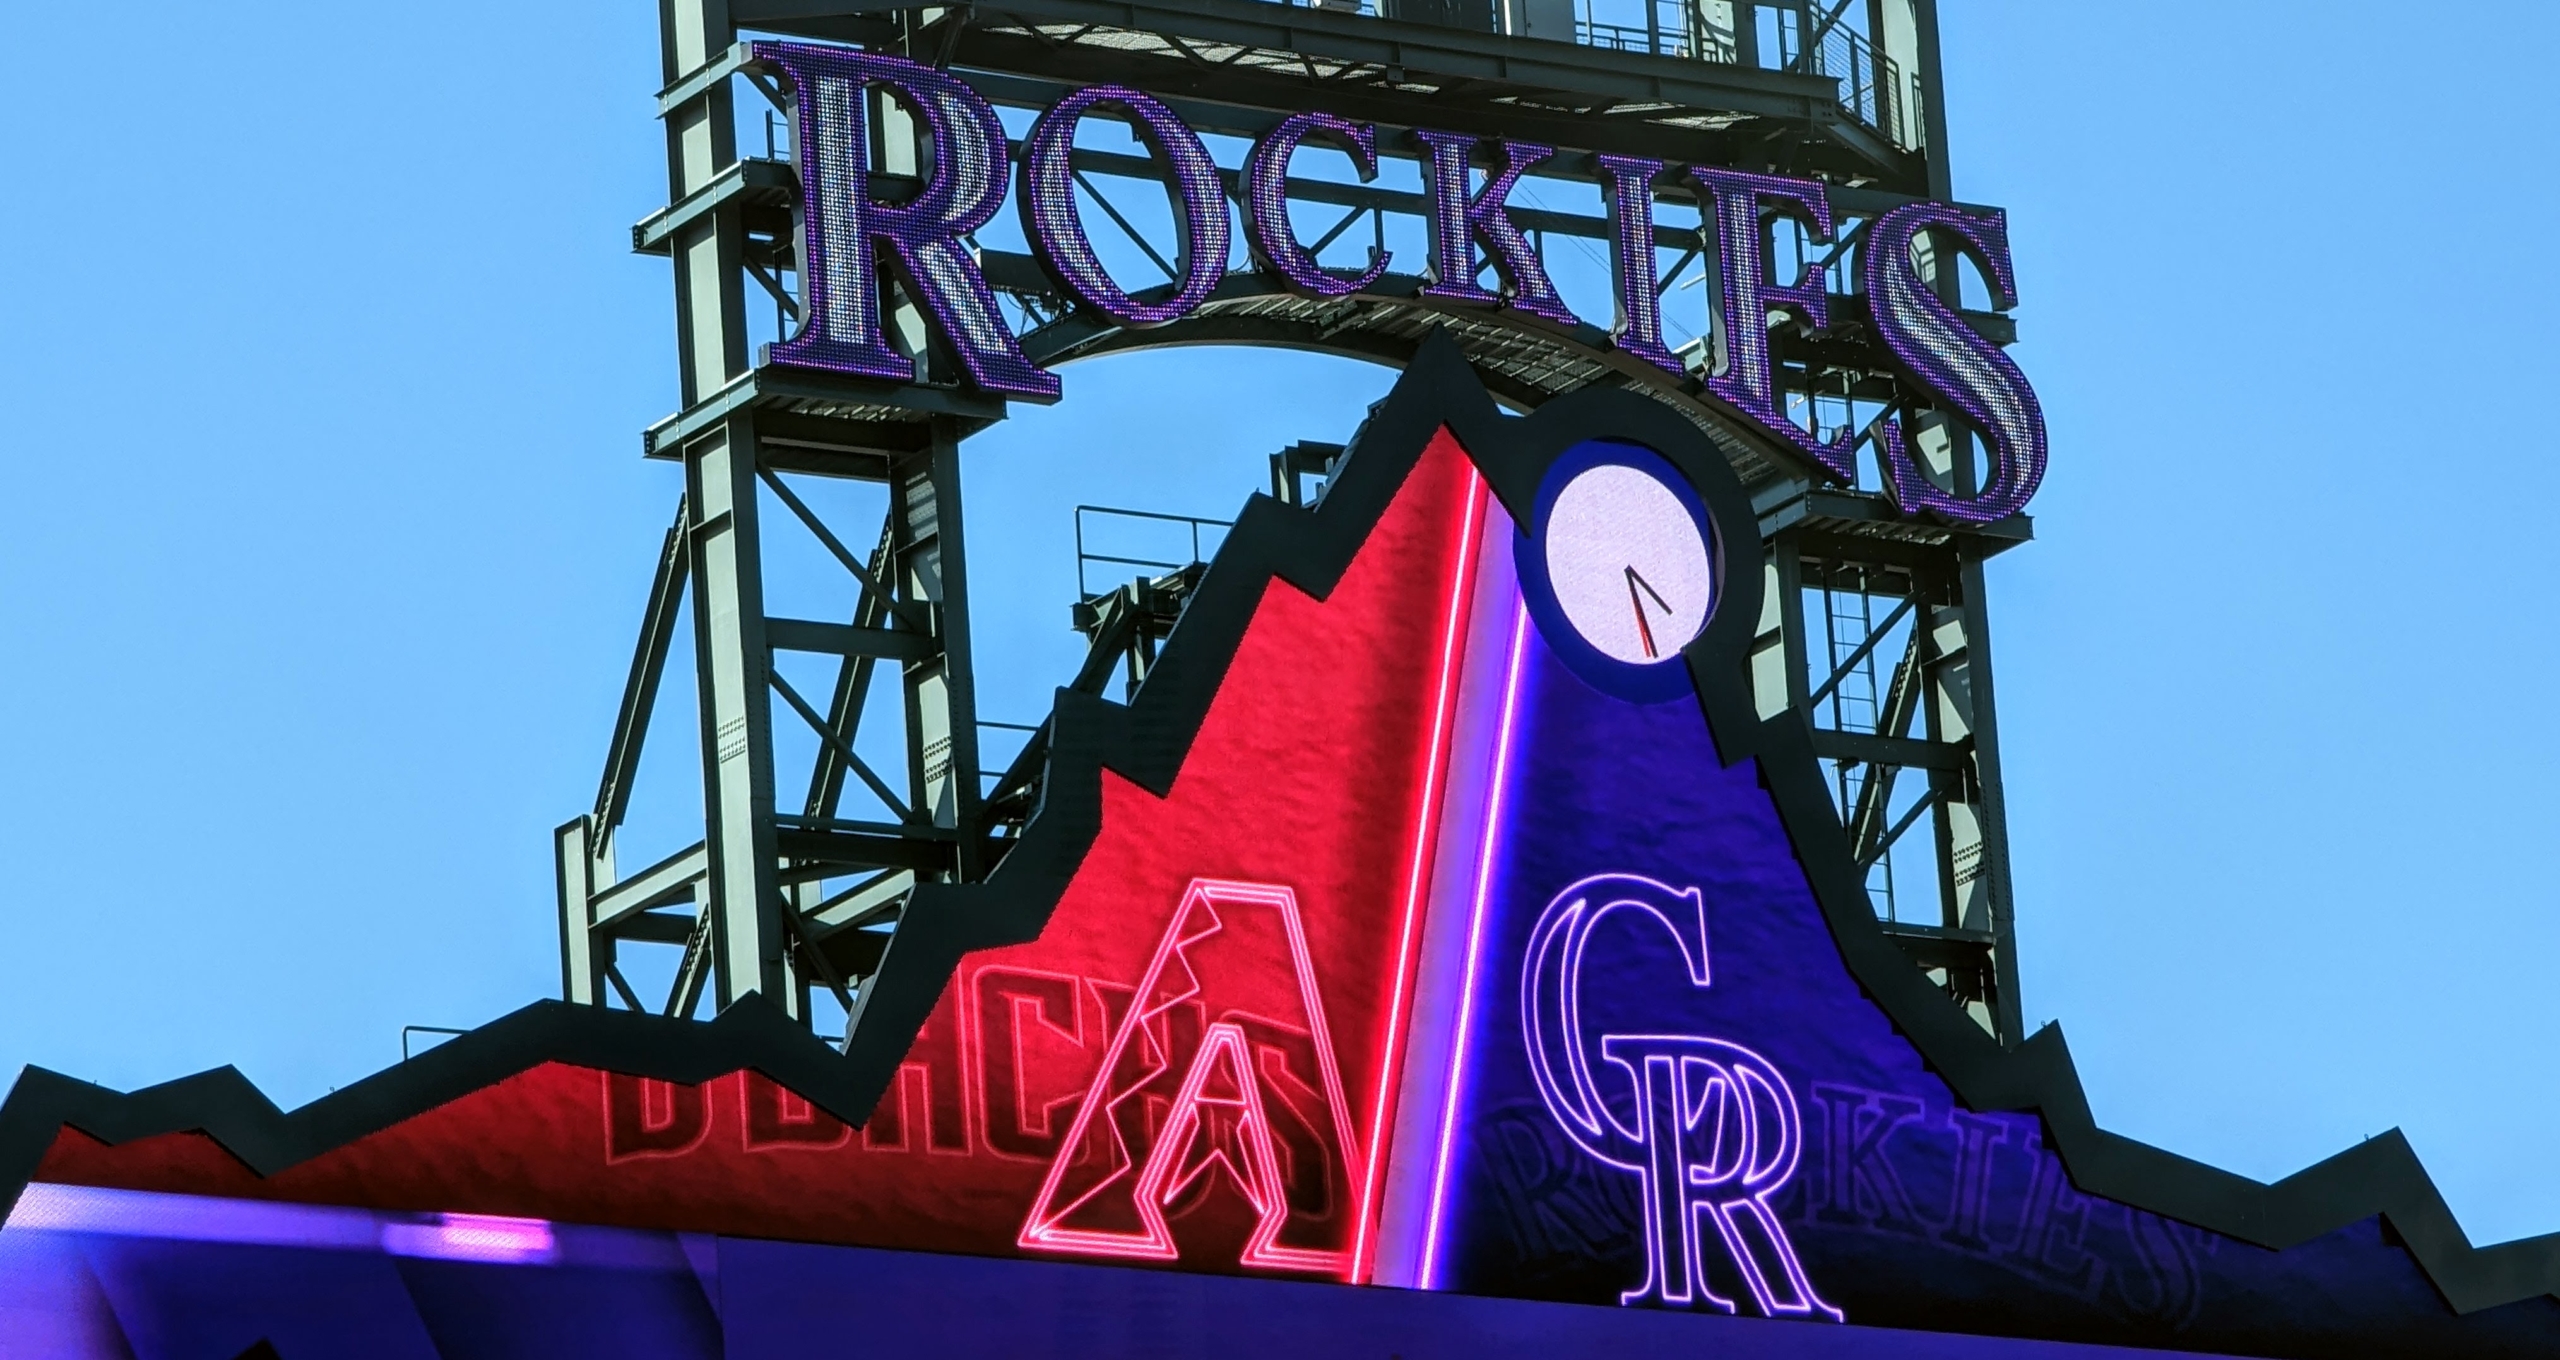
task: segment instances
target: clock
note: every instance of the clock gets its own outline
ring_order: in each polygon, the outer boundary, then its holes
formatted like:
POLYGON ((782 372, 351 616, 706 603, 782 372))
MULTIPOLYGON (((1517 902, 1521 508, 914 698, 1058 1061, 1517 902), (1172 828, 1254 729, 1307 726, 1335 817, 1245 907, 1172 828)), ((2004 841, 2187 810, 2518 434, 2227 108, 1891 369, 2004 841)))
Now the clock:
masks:
POLYGON ((1650 703, 1680 697, 1692 689, 1681 652, 1704 631, 1721 597, 1721 557, 1712 518, 1686 478, 1658 454, 1633 444, 1594 440, 1560 455, 1542 481, 1531 523, 1515 543, 1516 563, 1528 607, 1549 647, 1593 687, 1622 698, 1650 703))

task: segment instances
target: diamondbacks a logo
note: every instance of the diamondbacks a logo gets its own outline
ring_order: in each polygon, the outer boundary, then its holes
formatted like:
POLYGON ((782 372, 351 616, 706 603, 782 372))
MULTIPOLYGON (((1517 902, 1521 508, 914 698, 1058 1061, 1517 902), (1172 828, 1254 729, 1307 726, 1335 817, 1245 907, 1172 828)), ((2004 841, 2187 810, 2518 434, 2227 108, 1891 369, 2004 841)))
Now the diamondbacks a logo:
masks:
POLYGON ((1704 902, 1697 888, 1678 890, 1644 877, 1612 874, 1587 878, 1565 889, 1544 909, 1530 936, 1521 987, 1522 1030, 1532 1077, 1547 1108, 1571 1139, 1591 1156, 1641 1177, 1647 1278, 1620 1299, 1687 1307, 1698 1301, 1733 1313, 1736 1303, 1713 1290, 1707 1249, 1719 1245, 1764 1315, 1843 1317, 1813 1291, 1782 1224, 1768 1202, 1795 1171, 1802 1149, 1801 1115, 1792 1090, 1774 1066, 1750 1050, 1718 1038, 1678 1033, 1612 1033, 1598 1036, 1597 1057, 1620 1071, 1615 1102, 1597 1078, 1581 1020, 1581 990, 1586 951, 1595 927, 1613 912, 1634 912, 1673 942, 1693 987, 1711 982, 1704 902))
POLYGON ((1110 1043, 1017 1240, 1024 1249, 1172 1261, 1181 1255, 1170 1220, 1199 1215, 1204 1236, 1240 1202, 1249 1218, 1236 1261, 1245 1267, 1340 1273, 1348 1267, 1358 1179, 1357 1146, 1294 894, 1286 887, 1203 879, 1193 881, 1180 901, 1110 1043))

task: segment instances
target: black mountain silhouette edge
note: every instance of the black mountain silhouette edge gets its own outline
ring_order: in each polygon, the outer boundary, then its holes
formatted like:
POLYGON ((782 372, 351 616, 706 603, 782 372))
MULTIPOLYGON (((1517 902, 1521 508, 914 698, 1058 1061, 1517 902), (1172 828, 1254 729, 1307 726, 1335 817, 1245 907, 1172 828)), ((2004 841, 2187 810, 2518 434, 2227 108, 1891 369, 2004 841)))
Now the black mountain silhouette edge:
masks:
MULTIPOLYGON (((125 1094, 29 1065, 0 1104, 0 1214, 14 1203, 63 1126, 112 1144, 198 1130, 265 1177, 545 1063, 558 1062, 689 1084, 752 1067, 850 1124, 868 1117, 965 952, 1035 939, 1100 830, 1102 769, 1167 793, 1269 581, 1279 579, 1319 599, 1328 595, 1434 435, 1449 429, 1514 516, 1525 521, 1541 475, 1556 453, 1590 438, 1622 438, 1654 448, 1692 478, 1728 541, 1756 541, 1749 504, 1730 466, 1693 423, 1637 393, 1595 388, 1554 399, 1525 417, 1503 415, 1454 342, 1435 333, 1362 427, 1335 481, 1312 512, 1254 495, 1229 534, 1144 686, 1129 706, 1061 689, 1052 717, 1053 747, 1045 801, 1001 866, 982 884, 921 887, 858 1007, 848 1049, 841 1054, 756 995, 703 1022, 547 1001, 531 1004, 288 1114, 230 1065, 125 1094)), ((2269 1185, 2098 1128, 2059 1024, 2004 1048, 1937 990, 1879 928, 1822 781, 1807 726, 1793 713, 1758 717, 1741 661, 1759 610, 1760 572, 1732 572, 1714 622, 1685 652, 1721 760, 1755 759, 1844 960, 1863 988, 1971 1109, 2036 1113, 2078 1189, 2276 1251, 2380 1215, 2457 1314, 2560 1293, 2560 1232, 2483 1247, 2472 1245, 2405 1137, 2394 1128, 2269 1185)))

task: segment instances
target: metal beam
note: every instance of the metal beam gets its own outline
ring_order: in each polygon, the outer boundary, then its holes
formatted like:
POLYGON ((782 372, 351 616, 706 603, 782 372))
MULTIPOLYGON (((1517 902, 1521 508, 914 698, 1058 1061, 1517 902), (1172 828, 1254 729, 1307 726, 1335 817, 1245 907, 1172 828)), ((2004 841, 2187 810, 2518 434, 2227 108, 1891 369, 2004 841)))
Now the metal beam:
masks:
POLYGON ((786 991, 772 822, 775 787, 768 687, 772 679, 764 613, 751 423, 739 417, 684 451, 688 485, 698 515, 691 533, 697 589, 695 625, 710 896, 715 919, 712 942, 716 1003, 722 1009, 752 991, 782 1003, 786 991))
MULTIPOLYGON (((836 739, 822 743, 814 764, 803 811, 810 816, 833 817, 837 813, 845 780, 854 767, 845 754, 854 749, 879 658, 868 654, 849 655, 840 666, 823 728, 836 739)), ((859 596, 853 614, 855 628, 879 628, 886 623, 895 600, 868 589, 859 596)), ((865 579, 876 581, 885 573, 896 535, 896 516, 886 516, 867 565, 865 579)))
POLYGON ((777 208, 787 214, 798 191, 797 177, 789 166, 777 161, 747 158, 733 163, 707 183, 672 205, 651 215, 632 227, 632 249, 638 253, 657 255, 671 254, 672 243, 700 221, 723 208, 743 203, 777 208))
POLYGON ((562 998, 576 1004, 600 1004, 605 997, 606 973, 611 963, 610 949, 598 950, 592 930, 590 900, 593 888, 589 842, 591 819, 583 814, 555 830, 556 885, 562 952, 562 998))
POLYGON ((593 895, 589 908, 592 929, 608 933, 629 917, 690 897, 694 886, 709 872, 705 845, 697 843, 593 895))
POLYGON ((669 651, 672 646, 688 570, 686 502, 679 497, 675 521, 666 532, 613 732, 593 812, 595 833, 609 847, 614 830, 623 822, 669 651))
MULTIPOLYGON (((1668 55, 1631 52, 1249 0, 1008 0, 999 11, 984 11, 949 50, 951 64, 966 66, 998 26, 1077 26, 1147 35, 1167 35, 1290 58, 1302 82, 1349 68, 1410 85, 1459 84, 1534 92, 1587 106, 1666 103, 1683 110, 1715 110, 1798 118, 1809 100, 1836 107, 1837 87, 1831 79, 1668 55)), ((825 37, 879 36, 883 28, 831 24, 928 8, 905 0, 741 0, 733 7, 740 26, 825 37)), ((1253 66, 1188 60, 1166 48, 1153 60, 1218 80, 1259 74, 1253 66)), ((1051 40, 1052 50, 1074 45, 1051 40)))
POLYGON ((893 613, 916 631, 929 631, 930 610, 899 598, 893 587, 881 579, 878 563, 867 564, 855 557, 834 532, 780 477, 768 469, 759 472, 762 480, 858 584, 867 598, 893 613))
POLYGON ((892 485, 892 512, 899 540, 892 554, 894 577, 901 599, 932 605, 939 620, 940 657, 907 664, 903 672, 908 730, 910 806, 932 825, 961 832, 958 875, 970 879, 983 869, 975 847, 982 824, 977 719, 968 623, 966 558, 963 549, 958 430, 951 422, 937 421, 931 450, 910 461, 892 485))
MULTIPOLYGON (((1781 158, 1847 178, 1879 179, 1889 189, 1918 193, 1924 181, 1917 159, 1855 121, 1837 104, 1837 83, 1826 77, 1755 75, 1801 84, 1795 89, 1746 92, 1733 97, 1705 97, 1705 88, 1680 82, 1628 84, 1605 96, 1579 95, 1536 84, 1484 87, 1471 96, 1398 87, 1376 78, 1310 78, 1307 73, 1226 66, 1205 70, 1162 57, 1095 45, 1059 44, 979 30, 962 43, 957 61, 964 74, 1036 72, 1060 89, 1099 83, 1130 83, 1157 94, 1198 131, 1257 137, 1293 109, 1313 109, 1391 130, 1415 127, 1417 108, 1428 109, 1427 127, 1488 137, 1510 137, 1582 152, 1651 156, 1676 161, 1767 161, 1771 141, 1788 144, 1781 158)), ((1712 71, 1744 70, 1670 58, 1636 59, 1712 71)), ((838 30, 817 36, 859 38, 859 31, 838 30)))
POLYGON ((1834 669, 1827 679, 1808 696, 1808 705, 1818 705, 1826 698, 1872 653, 1894 626, 1916 607, 1913 599, 1906 597, 1834 669))
POLYGON ((643 435, 644 455, 675 459, 686 442, 736 416, 745 415, 760 421, 773 417, 777 408, 836 405, 855 408, 854 419, 845 423, 849 431, 873 427, 883 418, 898 417, 919 422, 934 416, 954 417, 963 433, 972 433, 1005 417, 1005 403, 999 398, 954 387, 923 384, 902 385, 787 368, 769 367, 742 373, 651 426, 643 435))
MULTIPOLYGON (((1960 580, 1966 607, 1963 619, 1963 704, 1970 726, 1968 737, 1973 754, 1972 806, 1976 820, 1973 870, 1982 890, 1982 921, 1965 917, 1949 924, 1971 928, 1986 928, 2001 943, 1994 960, 1997 971, 1995 1005, 2000 1035, 2013 1040, 2024 1037, 2020 971, 2015 951, 2014 890, 2008 852, 2004 788, 2000 773, 1999 746, 1982 561, 1971 553, 1960 556, 1960 580)), ((1957 696, 1949 693, 1944 701, 1951 704, 1957 696)))
MULTIPOLYGON (((1845 810, 1852 851, 1862 868, 1873 861, 1909 824, 1908 817, 1888 831, 1886 821, 1901 767, 1889 764, 1869 765, 1855 807, 1845 810)), ((1907 737, 1918 710, 1926 632, 1915 627, 1894 670, 1879 715, 1876 736, 1890 740, 1907 737)), ((1867 651, 1892 627, 1890 617, 1886 624, 1878 626, 1860 646, 1867 651)), ((1907 598, 1895 617, 1907 611, 1911 603, 1907 598)))
MULTIPOLYGON (((777 288, 796 242, 784 216, 797 183, 789 165, 737 157, 734 102, 741 77, 770 96, 770 81, 741 70, 736 21, 814 37, 861 40, 957 70, 998 103, 1043 107, 1076 85, 1116 79, 1154 90, 1203 133, 1253 136, 1288 114, 1316 107, 1383 127, 1395 152, 1417 117, 1442 130, 1545 141, 1566 149, 1541 171, 1590 180, 1596 152, 1639 154, 1831 177, 1836 211, 1865 218, 1921 195, 1948 198, 1942 155, 1908 155, 1842 110, 1834 78, 1532 40, 1245 0, 1016 0, 1000 10, 850 0, 661 0, 670 206, 636 227, 635 247, 668 255, 675 272, 680 407, 646 434, 646 452, 684 464, 687 498, 661 558, 595 809, 559 832, 564 994, 640 1005, 614 960, 617 944, 676 946, 686 951, 662 1009, 689 1016, 707 988, 722 1006, 759 990, 805 1018, 813 983, 842 996, 873 968, 917 882, 982 878, 1038 795, 1040 734, 1000 780, 992 824, 977 749, 958 462, 960 440, 1004 416, 1006 403, 948 382, 884 383, 749 364, 744 319, 752 266, 777 288), (704 843, 616 883, 612 851, 682 601, 691 594, 706 825, 704 843), (763 600, 760 487, 770 487, 862 588, 846 617, 768 618, 763 600), (882 484, 890 505, 876 547, 860 557, 777 475, 785 470, 882 484), (853 751, 881 664, 898 669, 906 769, 870 771, 853 751), (801 815, 776 809, 772 713, 792 707, 821 737, 801 815), (772 668, 776 648, 841 657, 824 711, 789 690, 772 668), (860 777, 890 811, 882 821, 837 816, 844 785, 860 777)), ((1906 519, 1871 494, 1825 488, 1694 388, 1610 349, 1598 327, 1546 330, 1500 312, 1442 307, 1399 278, 1351 301, 1298 299, 1260 275, 1231 275, 1196 316, 1150 333, 1120 331, 1073 307, 1028 259, 988 253, 987 277, 1035 319, 1025 349, 1047 363, 1173 343, 1271 343, 1400 363, 1435 326, 1456 334, 1498 398, 1524 408, 1588 384, 1641 386, 1688 412, 1759 486, 1782 598, 1764 622, 1762 649, 1790 678, 1766 697, 1810 711, 1840 683, 1805 673, 1804 572, 1906 597, 1850 658, 1858 666, 1905 616, 1920 618, 1875 733, 1817 731, 1819 755, 1875 767, 1849 821, 1856 853, 1872 861, 1922 817, 1936 815, 1951 935, 1932 944, 1991 956, 2001 1035, 2017 1037, 2006 862, 1980 611, 1980 561, 2032 532, 2024 518, 1978 532, 1906 519), (1894 814, 1895 771, 1929 769, 1929 795, 1894 814)), ((1832 331, 1785 345, 1790 381, 1831 380, 1853 401, 1900 399, 1850 297, 1832 331)), ((1291 184, 1294 201, 1350 214, 1422 218, 1422 194, 1312 178, 1291 184)), ((1153 637, 1136 615, 1106 623, 1079 687, 1106 688, 1117 658, 1153 637)), ((914 169, 912 127, 883 106, 875 167, 886 177, 914 169)), ((1539 234, 1606 240, 1603 218, 1522 206, 1515 216, 1539 234)), ((1160 181, 1152 159, 1079 150, 1083 175, 1160 181)), ((1935 6, 1918 0, 1922 87, 1935 92, 1935 6)), ((1656 243, 1684 253, 1704 248, 1697 228, 1656 223, 1656 243)), ((2016 334, 2005 315, 1964 318, 2000 344, 2016 334)), ((912 336, 916 315, 892 295, 893 325, 912 336)), ((1929 99, 1930 146, 1942 146, 1942 111, 1929 99)))
POLYGON ((659 910, 639 914, 622 922, 617 933, 620 940, 657 944, 686 944, 697 932, 698 916, 659 910))
POLYGON ((1939 798, 1935 789, 1918 800, 1889 826, 1877 833, 1872 843, 1857 849, 1854 855, 1855 862, 1860 870, 1866 870, 1887 853, 1922 815, 1934 808, 1939 798))
POLYGON ((918 632, 778 618, 766 620, 767 641, 774 649, 855 657, 867 657, 905 661, 923 661, 939 656, 941 649, 932 635, 918 632))
POLYGON ((856 929, 883 921, 898 912, 916 882, 913 871, 888 869, 820 903, 802 918, 803 935, 814 944, 841 930, 856 929))
POLYGON ((902 822, 912 819, 912 812, 858 754, 844 735, 840 733, 778 673, 768 674, 768 680, 777 695, 802 718, 821 740, 902 822))
POLYGON ((1817 756, 1832 760, 1882 766, 1939 770, 1960 770, 1970 762, 1969 751, 1963 746, 1915 739, 1824 728, 1814 731, 1813 742, 1817 756))
POLYGON ((908 834, 905 827, 883 832, 863 833, 827 830, 784 830, 777 833, 779 851, 793 859, 842 868, 895 868, 942 876, 954 872, 961 847, 959 842, 926 840, 908 834))
POLYGON ((1795 61, 1788 69, 1801 73, 1810 72, 1814 55, 1819 49, 1822 41, 1840 21, 1855 0, 1838 0, 1831 10, 1809 29, 1795 61))

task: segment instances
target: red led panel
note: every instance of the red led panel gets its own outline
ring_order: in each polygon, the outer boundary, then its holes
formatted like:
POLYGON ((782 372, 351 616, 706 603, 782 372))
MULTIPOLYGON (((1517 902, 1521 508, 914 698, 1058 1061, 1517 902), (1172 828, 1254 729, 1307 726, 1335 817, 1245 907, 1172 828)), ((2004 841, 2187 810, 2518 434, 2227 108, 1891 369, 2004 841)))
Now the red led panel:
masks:
POLYGON ((1327 600, 1270 583, 1167 797, 1105 772, 1101 828, 1038 941, 966 958, 869 1123, 855 1130, 751 1071, 688 1086, 548 1062, 262 1179, 201 1133, 167 1134, 112 1147, 70 1128, 58 1135, 35 1179, 68 1183, 983 1253, 1093 1256, 1345 1278, 1365 1273, 1394 1074, 1446 750, 1483 484, 1445 433, 1422 456, 1327 600))

